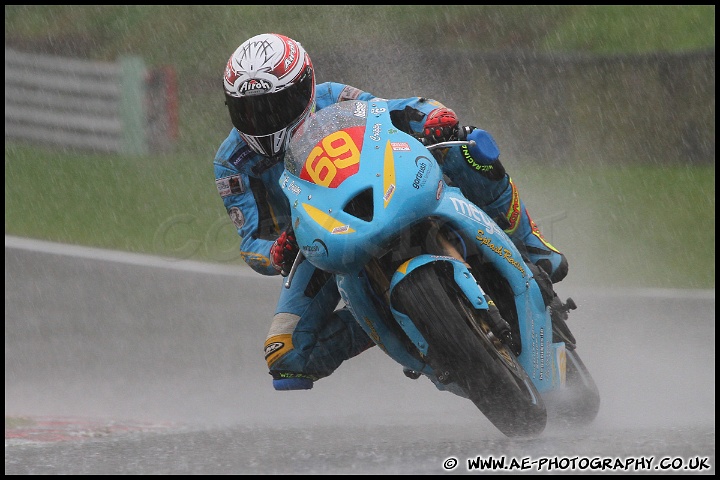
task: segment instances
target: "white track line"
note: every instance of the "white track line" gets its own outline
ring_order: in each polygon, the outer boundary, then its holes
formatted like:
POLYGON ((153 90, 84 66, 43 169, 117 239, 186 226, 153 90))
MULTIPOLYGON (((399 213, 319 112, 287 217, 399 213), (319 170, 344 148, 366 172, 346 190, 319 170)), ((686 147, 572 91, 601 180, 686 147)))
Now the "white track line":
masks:
POLYGON ((244 265, 233 266, 184 260, 118 251, 56 243, 33 239, 10 236, 5 235, 5 248, 18 249, 43 253, 112 262, 131 265, 150 266, 160 268, 201 273, 225 275, 240 277, 251 277, 256 278, 261 276, 244 265))

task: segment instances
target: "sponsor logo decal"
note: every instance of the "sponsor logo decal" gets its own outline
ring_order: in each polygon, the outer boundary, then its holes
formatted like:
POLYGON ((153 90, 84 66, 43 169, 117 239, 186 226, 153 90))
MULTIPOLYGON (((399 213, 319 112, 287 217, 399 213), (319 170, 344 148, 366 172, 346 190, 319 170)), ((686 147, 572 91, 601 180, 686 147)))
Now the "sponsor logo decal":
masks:
POLYGON ((322 256, 326 257, 330 254, 326 245, 322 240, 318 239, 314 239, 310 245, 303 245, 302 248, 303 255, 308 258, 313 257, 318 257, 322 256))
POLYGON ((473 220, 479 223, 485 227, 485 230, 488 235, 492 235, 499 234, 502 230, 487 214, 474 204, 456 197, 451 197, 450 199, 457 213, 473 220))
POLYGON ((245 190, 240 175, 232 175, 234 176, 224 177, 216 180, 216 185, 218 192, 222 198, 232 195, 242 194, 245 190))
POLYGON ((489 172, 493 170, 493 165, 480 164, 479 165, 471 155, 467 146, 461 146, 461 151, 465 160, 471 168, 477 171, 485 172, 489 172))
POLYGON ((363 91, 357 88, 347 85, 346 85, 341 92, 338 98, 338 101, 342 101, 351 100, 357 99, 363 92, 363 91))
POLYGON ((415 178, 413 182, 413 186, 415 189, 419 189, 424 186, 427 181, 427 177, 429 173, 432 169, 432 164, 427 157, 421 156, 415 159, 415 162, 418 167, 418 171, 416 173, 415 178))
POLYGON ((380 140, 380 135, 382 126, 378 123, 377 123, 373 125, 372 129, 372 133, 369 137, 374 141, 379 142, 380 140))
POLYGON ((525 276, 525 270, 523 265, 513 258, 512 251, 500 245, 495 245, 492 239, 486 236, 484 230, 479 230, 475 238, 482 244, 498 255, 519 271, 525 276))
POLYGON ((543 380, 544 376, 545 366, 545 349, 544 332, 544 328, 540 328, 539 333, 540 348, 539 357, 539 370, 540 368, 539 376, 539 380, 543 380))
POLYGON ((264 354, 265 358, 266 358, 276 351, 284 347, 284 343, 282 342, 276 342, 278 341, 267 344, 264 349, 264 354))
POLYGON ((361 118, 365 118, 367 114, 366 104, 363 102, 356 102, 354 108, 353 115, 361 118))
POLYGON ((239 95, 247 95, 249 96, 266 94, 273 90, 273 85, 266 80, 260 79, 250 79, 241 83, 238 88, 239 95))
POLYGON ((332 229, 331 234, 341 234, 346 233, 348 232, 350 228, 349 225, 344 225, 342 226, 336 227, 332 229))
POLYGON ((284 67, 286 71, 291 69, 290 68, 295 62, 297 55, 296 47, 294 43, 290 42, 286 42, 286 44, 289 48, 289 53, 288 57, 284 61, 284 67))
POLYGON ((228 213, 234 225, 239 229, 243 226, 245 222, 245 218, 242 212, 238 207, 234 206, 229 209, 228 213))
POLYGON ((406 142, 391 142, 391 148, 395 151, 410 151, 410 147, 408 143, 406 142))
POLYGON ((232 165, 237 169, 240 170, 241 166, 255 155, 255 153, 249 146, 245 145, 240 149, 238 151, 235 155, 231 160, 232 165))
POLYGON ((298 195, 301 193, 301 189, 300 186, 299 186, 292 181, 288 187, 286 188, 290 191, 296 195, 298 195))

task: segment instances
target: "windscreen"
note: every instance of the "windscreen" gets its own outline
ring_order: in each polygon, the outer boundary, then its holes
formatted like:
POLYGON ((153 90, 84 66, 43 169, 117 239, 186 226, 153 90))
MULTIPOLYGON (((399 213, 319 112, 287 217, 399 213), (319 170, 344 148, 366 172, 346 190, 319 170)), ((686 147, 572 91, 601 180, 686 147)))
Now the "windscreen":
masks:
POLYGON ((306 161, 316 146, 327 136, 336 131, 358 127, 364 128, 366 121, 368 107, 367 102, 354 100, 337 103, 324 108, 309 117, 293 137, 285 157, 285 168, 293 174, 299 176, 306 161))

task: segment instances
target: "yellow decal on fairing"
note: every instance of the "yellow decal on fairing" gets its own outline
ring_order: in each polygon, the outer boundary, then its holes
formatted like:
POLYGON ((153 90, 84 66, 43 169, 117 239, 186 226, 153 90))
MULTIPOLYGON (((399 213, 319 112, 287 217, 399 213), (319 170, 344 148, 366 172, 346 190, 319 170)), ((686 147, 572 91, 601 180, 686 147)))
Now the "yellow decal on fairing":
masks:
POLYGON ((311 218, 317 222, 321 227, 334 234, 346 234, 355 232, 355 230, 344 224, 322 211, 311 205, 302 202, 302 206, 311 218))
POLYGON ((391 142, 387 141, 384 157, 383 187, 384 208, 387 207, 395 191, 395 173, 394 156, 391 142))
POLYGON ((398 267, 397 271, 398 271, 404 275, 405 274, 406 274, 408 266, 409 266, 410 260, 408 260, 398 267))

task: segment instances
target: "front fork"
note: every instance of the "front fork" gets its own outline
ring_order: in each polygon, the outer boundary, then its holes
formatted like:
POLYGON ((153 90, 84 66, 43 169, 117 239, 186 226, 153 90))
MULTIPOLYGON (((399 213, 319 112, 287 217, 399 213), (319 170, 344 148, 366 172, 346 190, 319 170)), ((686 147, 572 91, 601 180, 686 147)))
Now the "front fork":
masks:
MULTIPOLYGON (((473 309, 477 311, 480 318, 487 323, 491 333, 507 346, 518 356, 520 345, 514 341, 509 324, 501 316, 499 311, 493 302, 484 292, 468 268, 466 263, 453 257, 424 254, 408 260, 399 267, 393 276, 390 284, 389 293, 409 275, 414 270, 430 263, 441 262, 446 262, 452 266, 453 276, 454 281, 473 309)), ((390 306, 392 313, 406 334, 419 351, 426 355, 428 346, 424 339, 411 320, 404 314, 390 306)))

